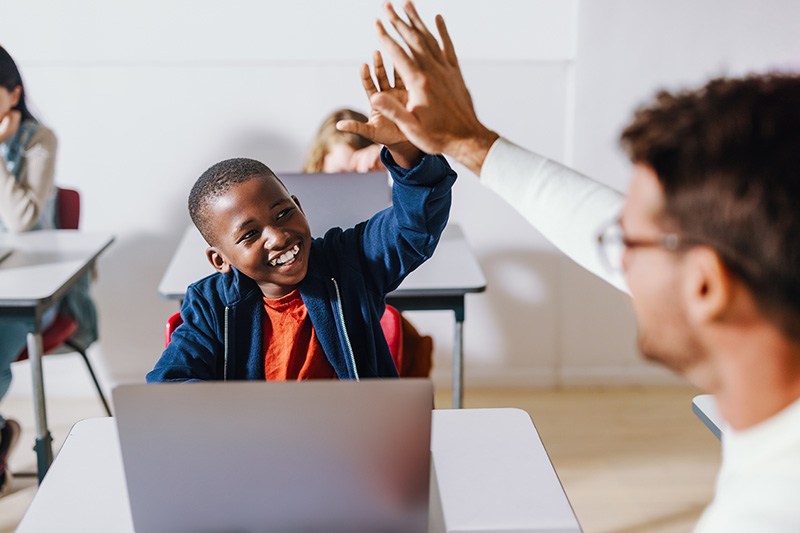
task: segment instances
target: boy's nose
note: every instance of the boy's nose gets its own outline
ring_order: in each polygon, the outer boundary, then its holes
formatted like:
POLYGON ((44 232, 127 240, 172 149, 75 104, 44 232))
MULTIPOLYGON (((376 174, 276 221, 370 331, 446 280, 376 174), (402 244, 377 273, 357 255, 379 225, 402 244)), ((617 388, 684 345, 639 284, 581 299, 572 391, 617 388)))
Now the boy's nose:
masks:
POLYGON ((264 242, 264 247, 267 249, 280 249, 285 247, 289 239, 289 235, 285 232, 277 228, 268 227, 263 230, 264 242))

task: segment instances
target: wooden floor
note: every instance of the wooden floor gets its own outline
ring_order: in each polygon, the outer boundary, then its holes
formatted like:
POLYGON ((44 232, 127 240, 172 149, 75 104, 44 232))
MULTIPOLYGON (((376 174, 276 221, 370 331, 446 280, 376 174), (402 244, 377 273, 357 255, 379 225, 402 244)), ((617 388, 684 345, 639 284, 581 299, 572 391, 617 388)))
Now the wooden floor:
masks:
MULTIPOLYGON (((532 417, 580 522, 585 532, 648 533, 688 532, 711 496, 720 456, 719 443, 691 412, 691 399, 697 392, 680 388, 650 389, 631 389, 534 391, 530 390, 468 390, 465 396, 465 407, 516 407, 526 410, 532 417)), ((104 414, 98 401, 92 397, 68 398, 50 400, 48 414, 56 451, 72 424, 79 420, 104 414)), ((1 407, 5 416, 16 418, 23 424, 23 435, 11 462, 13 471, 34 471, 32 406, 29 398, 14 396, 5 399, 1 407)), ((36 488, 35 478, 16 478, 12 493, 0 499, 0 533, 13 531, 31 500, 36 488)), ((449 408, 450 391, 440 390, 436 397, 436 408, 449 408)))

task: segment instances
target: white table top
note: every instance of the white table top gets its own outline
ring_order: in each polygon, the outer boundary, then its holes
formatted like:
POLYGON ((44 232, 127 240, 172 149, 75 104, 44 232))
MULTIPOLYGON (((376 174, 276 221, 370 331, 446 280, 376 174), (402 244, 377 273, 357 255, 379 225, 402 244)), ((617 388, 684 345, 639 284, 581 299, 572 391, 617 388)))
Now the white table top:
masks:
MULTIPOLYGON (((391 296, 438 296, 461 295, 471 292, 481 292, 485 290, 486 282, 484 275, 459 226, 455 224, 451 224, 446 227, 435 253, 433 257, 408 276, 391 296)), ((157 290, 163 297, 171 299, 183 299, 188 285, 214 272, 205 255, 205 250, 208 246, 193 224, 187 228, 171 260, 157 290)))
POLYGON ((113 240, 113 236, 109 234, 86 233, 74 230, 49 230, 27 232, 19 234, 0 233, 0 244, 10 246, 14 249, 11 255, 0 263, 0 307, 33 307, 47 303, 60 297, 63 289, 68 286, 72 280, 84 272, 88 266, 113 240))
MULTIPOLYGON (((580 527, 528 414, 517 409, 434 410, 431 451, 436 483, 432 491, 431 531, 539 531, 580 532, 580 527)), ((17 533, 49 531, 72 532, 100 531, 133 532, 115 421, 112 417, 84 420, 75 425, 45 478, 18 528, 17 533)))

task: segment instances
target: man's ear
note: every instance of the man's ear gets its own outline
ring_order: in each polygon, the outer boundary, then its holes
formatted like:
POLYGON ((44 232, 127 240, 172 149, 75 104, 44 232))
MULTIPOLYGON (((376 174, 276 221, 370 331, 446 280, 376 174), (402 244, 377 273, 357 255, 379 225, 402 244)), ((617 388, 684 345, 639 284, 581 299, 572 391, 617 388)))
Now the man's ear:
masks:
POLYGON ((706 246, 694 247, 686 253, 684 264, 684 275, 682 292, 689 319, 695 323, 706 323, 723 319, 731 309, 734 297, 733 277, 717 253, 711 248, 706 246))
POLYGON ((219 272, 223 274, 226 274, 230 272, 231 268, 230 264, 221 252, 215 247, 211 246, 206 249, 206 256, 209 261, 214 268, 219 272))
POLYGON ((300 211, 304 213, 304 211, 301 205, 299 200, 295 195, 291 195, 291 197, 292 199, 300 210, 300 211))

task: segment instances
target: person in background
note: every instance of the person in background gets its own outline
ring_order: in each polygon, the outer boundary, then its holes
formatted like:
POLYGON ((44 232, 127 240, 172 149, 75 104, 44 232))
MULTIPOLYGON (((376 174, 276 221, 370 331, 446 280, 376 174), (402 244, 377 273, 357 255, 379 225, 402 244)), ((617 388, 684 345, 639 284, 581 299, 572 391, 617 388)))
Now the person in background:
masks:
MULTIPOLYGON (((56 228, 55 209, 57 190, 54 181, 57 140, 53 131, 37 120, 28 108, 24 85, 18 68, 10 54, 0 45, 0 232, 11 232, 15 233, 56 228)), ((54 320, 59 310, 78 320, 79 330, 72 339, 85 347, 97 338, 96 310, 89 296, 89 279, 88 274, 60 301, 45 311, 41 320, 42 329, 46 329, 54 320)), ((33 318, 0 317, 0 400, 7 393, 12 380, 11 363, 15 361, 25 346, 27 333, 34 328, 33 318)), ((20 426, 16 421, 0 416, 0 495, 8 491, 12 480, 6 463, 20 434, 20 426)))
MULTIPOLYGON (((800 532, 800 509, 795 498, 800 485, 800 208, 800 74, 774 73, 715 79, 696 89, 660 93, 638 110, 619 138, 634 167, 626 197, 562 165, 509 142, 478 120, 442 16, 435 17, 442 45, 423 23, 411 1, 405 4, 406 21, 388 4, 385 12, 407 49, 392 38, 380 22, 376 25, 380 41, 407 85, 406 95, 372 94, 371 105, 398 126, 423 152, 449 154, 480 176, 481 182, 505 199, 568 256, 630 294, 639 329, 639 348, 643 355, 680 373, 694 385, 713 394, 727 426, 722 436, 723 459, 714 497, 696 526, 696 533, 800 532)), ((338 127, 357 134, 363 125, 344 121, 338 127)))
MULTIPOLYGON (((380 145, 360 135, 338 130, 335 125, 341 120, 351 120, 367 123, 369 118, 362 113, 351 109, 343 108, 334 111, 327 116, 320 126, 309 148, 303 168, 303 172, 321 172, 325 173, 346 172, 368 172, 385 169, 380 160, 380 145)), ((432 368, 433 356, 433 340, 431 336, 421 334, 406 317, 401 315, 402 342, 402 367, 398 371, 401 377, 429 377, 432 368)), ((376 63, 382 66, 382 60, 376 55, 376 63)))
POLYGON ((363 136, 338 130, 335 125, 342 120, 355 120, 366 124, 368 117, 362 113, 351 109, 343 108, 334 111, 327 117, 320 126, 315 137, 310 146, 303 167, 303 172, 314 173, 358 172, 362 173, 385 169, 380 160, 380 146, 363 136))

